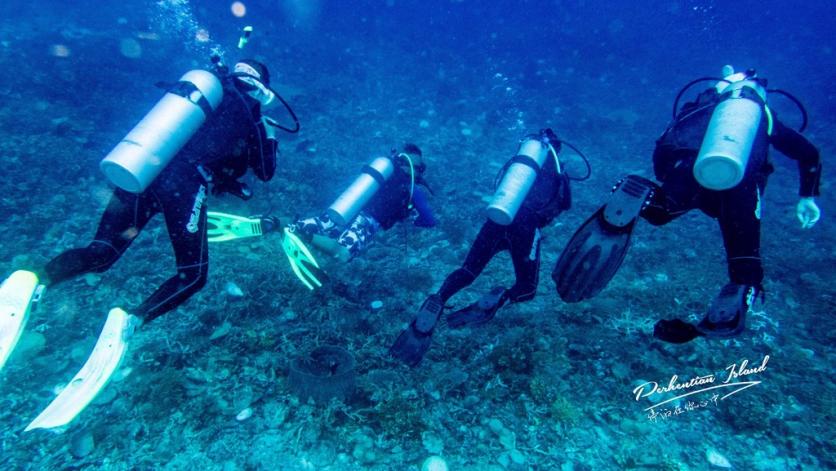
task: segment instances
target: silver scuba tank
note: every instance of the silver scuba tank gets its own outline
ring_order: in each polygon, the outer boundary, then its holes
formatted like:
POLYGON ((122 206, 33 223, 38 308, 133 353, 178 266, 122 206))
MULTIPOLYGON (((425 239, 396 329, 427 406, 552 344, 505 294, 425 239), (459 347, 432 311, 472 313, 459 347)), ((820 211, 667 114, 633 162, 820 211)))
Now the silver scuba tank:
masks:
POLYGON ((549 147, 536 137, 529 137, 520 144, 515 161, 508 168, 496 190, 491 202, 487 208, 487 217, 499 225, 510 225, 520 208, 537 177, 538 172, 542 168, 548 157, 549 147))
POLYGON ((346 225, 353 220, 368 202, 392 175, 395 169, 393 160, 388 157, 378 157, 373 160, 354 181, 327 209, 327 213, 332 221, 339 225, 346 225))
POLYGON ((735 187, 743 179, 751 152, 763 114, 762 108, 766 101, 766 91, 757 81, 746 78, 731 83, 721 91, 726 96, 716 107, 712 115, 692 171, 696 180, 704 188, 720 191, 735 187), (751 95, 752 91, 763 101, 758 103, 751 95))
POLYGON ((110 181, 124 190, 135 193, 141 193, 147 188, 206 120, 209 114, 217 108, 223 97, 223 87, 220 80, 213 74, 204 70, 191 70, 181 77, 177 86, 167 92, 145 116, 115 147, 101 162, 100 167, 110 181))

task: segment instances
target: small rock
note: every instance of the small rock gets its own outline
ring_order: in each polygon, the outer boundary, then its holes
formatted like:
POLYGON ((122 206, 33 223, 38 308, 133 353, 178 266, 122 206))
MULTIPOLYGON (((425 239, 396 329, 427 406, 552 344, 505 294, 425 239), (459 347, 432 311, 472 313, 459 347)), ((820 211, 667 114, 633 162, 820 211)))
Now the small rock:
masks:
POLYGON ((105 405, 111 402, 117 397, 117 393, 116 388, 110 387, 103 390, 95 397, 94 404, 101 405, 105 405))
POLYGON ((421 436, 424 449, 428 452, 436 455, 441 453, 444 449, 444 445, 442 439, 438 435, 431 431, 425 431, 421 436))
POLYGON ((526 463, 526 458, 524 454, 518 450, 514 449, 509 452, 509 456, 512 462, 518 465, 522 465, 526 463))
POLYGON ((70 453, 77 458, 82 458, 90 454, 93 450, 95 446, 93 435, 88 430, 83 430, 76 434, 75 434, 71 440, 70 447, 70 453))
POLYGON ((98 275, 93 273, 88 273, 83 276, 83 278, 85 282, 88 286, 93 287, 97 286, 100 282, 102 277, 98 275))
POLYGON ((446 462, 441 456, 434 455, 425 459, 421 467, 421 471, 448 471, 449 468, 446 462))
POLYGON ((225 291, 229 296, 234 297, 243 297, 244 294, 241 288, 235 283, 230 281, 226 283, 225 287, 225 291))
POLYGON ((231 328, 231 324, 228 322, 224 322, 223 324, 214 330, 210 336, 210 340, 215 340, 222 337, 226 336, 230 332, 231 328))
POLYGON ((728 459, 713 449, 706 450, 706 457, 708 461, 712 466, 720 468, 729 469, 733 468, 728 459))
POLYGON ((17 348, 17 355, 21 358, 31 358, 35 356, 44 349, 46 341, 44 335, 38 332, 30 331, 25 331, 20 338, 17 348))
POLYGON ((253 415, 253 411, 252 408, 248 407, 239 412, 236 416, 236 420, 240 422, 240 421, 244 421, 248 419, 253 415))

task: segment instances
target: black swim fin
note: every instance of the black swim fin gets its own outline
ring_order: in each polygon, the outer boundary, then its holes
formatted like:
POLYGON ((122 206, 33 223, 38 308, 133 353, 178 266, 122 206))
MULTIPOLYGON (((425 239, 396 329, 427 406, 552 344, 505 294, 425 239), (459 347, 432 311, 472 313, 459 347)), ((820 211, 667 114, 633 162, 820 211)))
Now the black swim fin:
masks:
POLYGON ((696 338, 704 335, 694 324, 688 323, 679 319, 674 319, 670 320, 660 320, 655 324, 654 329, 653 336, 658 339, 666 342, 680 344, 689 342, 696 338))
POLYGON ((631 175, 625 178, 612 194, 609 201, 595 212, 576 232, 563 251, 552 273, 560 297, 566 302, 578 302, 595 296, 605 287, 615 274, 623 261, 630 243, 631 236, 640 212, 657 187, 655 183, 639 176, 631 175))
POLYGON ((729 283, 723 287, 718 295, 713 301, 705 317, 696 325, 688 323, 678 319, 658 321, 654 327, 654 337, 667 342, 676 343, 686 343, 698 337, 725 339, 735 337, 744 331, 746 315, 753 301, 759 291, 757 287, 729 283))
POLYGON ((447 318, 447 325, 452 328, 461 328, 469 325, 476 326, 484 324, 492 319, 497 311, 507 301, 508 291, 503 287, 499 286, 494 288, 483 296, 477 302, 450 314, 447 318))
POLYGON ((431 344, 433 330, 443 310, 443 303, 439 295, 433 294, 425 300, 415 318, 405 330, 403 330, 389 350, 391 355, 411 367, 415 367, 420 363, 431 344))
POLYGON ((728 283, 721 290, 717 297, 713 300, 709 311, 697 326, 698 330, 708 337, 713 338, 730 338, 739 335, 745 328, 746 315, 759 290, 753 286, 728 283))

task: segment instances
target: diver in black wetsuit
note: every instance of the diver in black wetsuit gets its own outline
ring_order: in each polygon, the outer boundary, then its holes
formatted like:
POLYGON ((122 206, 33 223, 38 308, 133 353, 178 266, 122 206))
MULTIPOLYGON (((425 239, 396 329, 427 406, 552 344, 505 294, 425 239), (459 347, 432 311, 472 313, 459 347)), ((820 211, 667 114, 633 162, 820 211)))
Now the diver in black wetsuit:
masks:
POLYGON ((205 284, 208 270, 207 194, 229 192, 245 199, 251 196, 249 189, 237 180, 250 168, 264 181, 271 179, 275 171, 277 146, 273 126, 294 132, 261 115, 261 107, 281 100, 296 120, 288 105, 269 88, 268 70, 263 64, 250 60, 238 62, 230 74, 217 58, 214 71, 192 70, 183 75, 178 82, 167 85, 165 95, 107 156, 101 163, 102 170, 117 187, 102 218, 93 241, 86 248, 74 249, 61 253, 36 274, 22 269, 15 272, 0 285, 0 368, 16 345, 31 306, 39 300, 43 286, 55 284, 87 272, 103 272, 115 263, 154 215, 163 213, 175 254, 177 272, 139 306, 127 312, 118 306, 111 309, 91 355, 73 379, 28 426, 25 430, 59 428, 74 420, 106 385, 124 358, 131 338, 136 328, 181 304, 205 284))
POLYGON ((617 184, 610 201, 596 212, 575 234, 558 261, 552 276, 563 301, 576 302, 593 297, 604 288, 620 266, 628 248, 632 231, 638 215, 657 226, 666 224, 694 208, 719 221, 727 256, 729 283, 724 286, 699 324, 694 325, 678 320, 662 320, 655 325, 654 336, 666 341, 682 344, 697 337, 726 338, 738 335, 744 330, 746 313, 756 298, 763 295, 763 271, 760 250, 761 200, 769 174, 774 170, 767 153, 770 145, 798 163, 801 198, 796 207, 797 216, 803 228, 810 228, 820 219, 820 212, 814 200, 818 194, 822 166, 818 150, 798 132, 784 125, 767 105, 767 92, 787 95, 800 106, 796 99, 781 90, 766 90, 766 81, 758 77, 753 70, 737 73, 729 66, 725 66, 722 79, 705 78, 693 81, 680 92, 680 96, 693 84, 708 80, 716 81, 716 85, 702 92, 695 100, 676 110, 674 120, 657 141, 653 157, 654 172, 661 185, 632 174, 617 184))
MULTIPOLYGON (((39 274, 43 284, 50 286, 85 273, 106 271, 119 259, 153 216, 162 212, 175 255, 177 273, 166 281, 148 298, 129 313, 147 322, 175 308, 203 287, 208 274, 208 258, 206 224, 207 200, 210 189, 213 194, 230 193, 247 200, 252 193, 239 179, 250 167, 260 180, 267 181, 274 176, 278 146, 272 126, 262 123, 259 101, 251 95, 252 85, 238 79, 226 79, 224 83, 224 95, 220 105, 178 154, 146 190, 137 195, 116 187, 100 222, 93 240, 87 247, 68 250, 47 263, 39 274)), ((269 86, 269 72, 263 64, 250 60, 240 61, 236 70, 250 66, 247 70, 269 86)))
MULTIPOLYGON (((797 161, 800 178, 799 194, 801 198, 797 206, 797 215, 804 228, 812 227, 819 220, 820 212, 813 199, 818 194, 822 166, 818 149, 802 135, 781 122, 773 110, 769 119, 762 119, 749 158, 745 175, 739 184, 725 191, 716 191, 705 188, 698 183, 692 170, 706 128, 718 101, 719 93, 713 88, 701 93, 696 101, 685 104, 677 117, 657 142, 653 157, 654 173, 662 185, 656 189, 641 214, 644 219, 656 226, 664 225, 695 208, 718 221, 726 251, 729 282, 723 287, 710 312, 697 327, 698 332, 706 336, 727 337, 738 335, 745 329, 745 312, 756 298, 762 295, 764 274, 760 251, 761 219, 761 200, 769 176, 774 170, 768 152, 770 145, 789 158, 797 161)), ((663 321, 656 325, 657 336, 665 337, 670 321, 663 321)))
MULTIPOLYGON (((534 298, 539 279, 541 229, 547 226, 562 212, 568 210, 571 204, 570 177, 558 168, 557 153, 560 149, 560 142, 551 129, 544 129, 541 133, 527 138, 551 145, 555 158, 549 156, 540 167, 534 167, 536 178, 524 198, 515 216, 506 224, 499 224, 489 217, 482 226, 466 257, 462 266, 448 275, 437 293, 430 295, 424 302, 415 319, 401 334, 390 350, 391 354, 410 366, 416 366, 421 360, 429 347, 433 329, 448 300, 475 280, 495 255, 504 250, 509 251, 515 274, 515 283, 511 288, 495 287, 478 301, 447 316, 447 325, 453 328, 482 324, 492 319, 498 309, 508 302, 524 302, 534 298)), ((527 160, 518 155, 507 162, 497 177, 497 183, 513 163, 519 162, 531 166, 527 160)))

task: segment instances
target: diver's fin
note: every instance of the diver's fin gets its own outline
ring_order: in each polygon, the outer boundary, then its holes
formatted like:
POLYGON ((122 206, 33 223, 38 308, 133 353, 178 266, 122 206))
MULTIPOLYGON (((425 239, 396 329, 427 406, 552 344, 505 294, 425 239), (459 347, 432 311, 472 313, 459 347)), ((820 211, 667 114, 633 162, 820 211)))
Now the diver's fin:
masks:
POLYGON ((654 337, 667 342, 676 343, 685 343, 702 336, 708 338, 725 339, 734 337, 743 332, 747 313, 758 294, 758 288, 750 285, 742 285, 730 283, 723 287, 718 295, 713 301, 705 317, 696 325, 688 323, 678 319, 668 320, 660 320, 654 327, 654 337))
POLYGON ((261 236, 263 234, 262 219, 243 217, 219 212, 209 211, 207 214, 207 233, 209 242, 220 242, 242 238, 261 236))
POLYGON ((321 287, 326 274, 321 270, 313 255, 298 236, 285 227, 282 243, 283 250, 287 256, 294 273, 305 286, 312 290, 321 287))
POLYGON ((486 323, 492 319, 499 308, 507 301, 508 292, 502 285, 494 288, 480 298, 477 302, 450 314, 447 318, 447 325, 452 328, 459 328, 470 325, 475 326, 481 325, 486 323))
POLYGON ((133 332, 138 320, 119 308, 113 308, 109 313, 105 324, 91 355, 82 368, 53 401, 26 427, 25 431, 41 428, 47 429, 65 426, 78 416, 106 385, 122 361, 128 345, 127 339, 133 332))
POLYGON ((0 371, 16 345, 27 322, 34 295, 38 286, 38 277, 32 272, 20 270, 11 274, 0 286, 0 371))
POLYGON ((689 342, 705 334, 699 331, 695 325, 686 322, 679 319, 672 319, 670 320, 660 320, 654 326, 653 336, 658 339, 666 342, 680 344, 689 342))
POLYGON ((611 196, 609 201, 595 212, 576 232, 563 251, 552 273, 559 294, 565 302, 577 302, 593 297, 604 288, 616 273, 626 254, 637 218, 645 203, 651 196, 656 186, 652 181, 637 176, 631 175, 624 179, 611 196))
POLYGON ((712 302, 708 312, 696 327, 705 336, 711 338, 730 338, 739 335, 745 328, 746 315, 757 294, 757 288, 749 285, 742 285, 728 282, 712 302))
POLYGON ((430 346, 432 338, 432 333, 437 322, 440 317, 444 307, 439 295, 435 294, 428 297, 424 302, 415 318, 406 329, 402 331, 388 351, 391 355, 411 367, 415 367, 420 363, 430 346))

